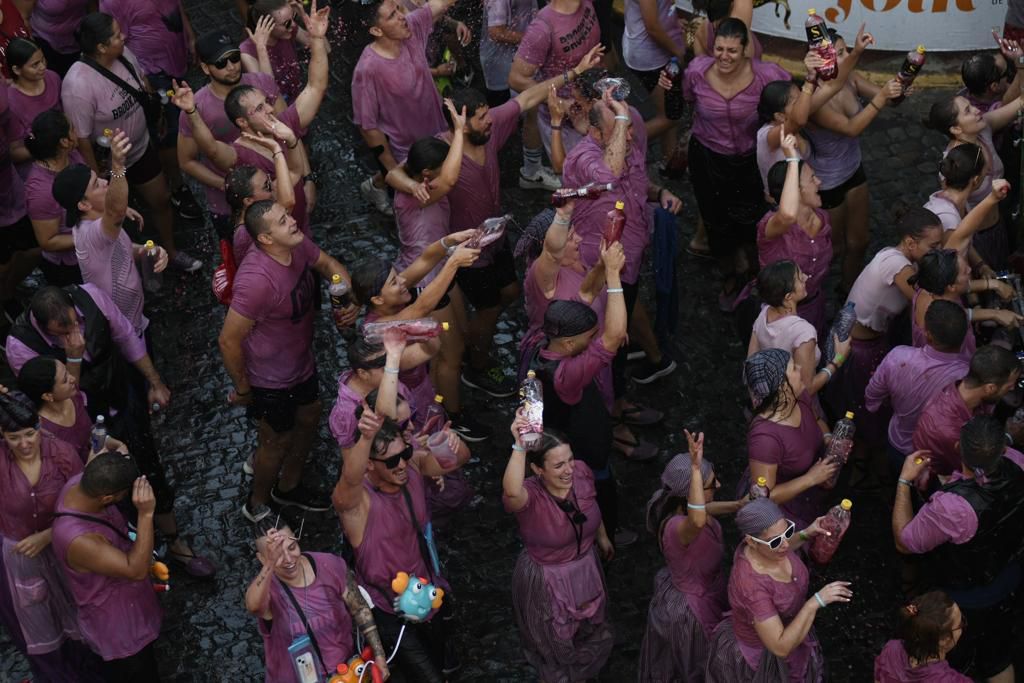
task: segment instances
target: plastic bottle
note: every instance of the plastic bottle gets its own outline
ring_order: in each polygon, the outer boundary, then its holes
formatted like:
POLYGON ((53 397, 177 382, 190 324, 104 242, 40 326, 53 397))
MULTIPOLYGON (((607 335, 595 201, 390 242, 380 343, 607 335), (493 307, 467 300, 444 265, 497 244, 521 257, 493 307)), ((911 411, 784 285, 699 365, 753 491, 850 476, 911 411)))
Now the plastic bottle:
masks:
POLYGON ((833 360, 835 353, 835 345, 834 336, 838 337, 839 341, 845 342, 850 336, 856 320, 855 302, 848 301, 838 312, 828 335, 825 341, 824 349, 825 353, 823 359, 826 363, 833 360))
POLYGON ((155 272, 155 265, 159 257, 159 250, 152 240, 147 240, 144 245, 145 253, 142 262, 141 274, 144 290, 151 293, 159 292, 163 283, 163 272, 155 272))
POLYGON ((512 217, 509 213, 500 217, 494 217, 486 219, 476 230, 476 234, 465 243, 467 247, 478 249, 483 248, 501 239, 504 234, 505 228, 512 217))
POLYGON ((530 369, 520 388, 520 403, 528 424, 520 432, 522 443, 527 449, 538 443, 543 433, 543 390, 541 382, 537 379, 534 371, 530 369))
POLYGON ((616 201, 614 208, 606 214, 606 220, 603 237, 607 245, 620 241, 624 229, 626 217, 624 211, 624 201, 616 201))
POLYGON ((601 184, 592 182, 585 185, 579 188, 562 188, 554 192, 551 198, 551 202, 554 207, 561 207, 573 200, 590 200, 595 199, 605 192, 610 191, 615 187, 612 183, 601 184))
POLYGON ((923 67, 926 61, 925 48, 923 45, 918 45, 916 49, 909 51, 896 77, 902 87, 903 93, 899 96, 891 101, 893 105, 898 105, 906 98, 906 91, 912 84, 914 80, 923 67))
POLYGON ((665 101, 666 115, 673 120, 681 118, 683 114, 682 78, 683 69, 679 62, 678 58, 672 57, 669 62, 664 68, 666 73, 672 82, 672 86, 665 94, 665 101))
POLYGON ((682 71, 677 57, 672 57, 668 63, 664 68, 665 71, 673 83, 673 88, 679 83, 682 75, 682 71))
POLYGON ((100 136, 97 136, 96 140, 96 144, 109 150, 111 146, 114 133, 113 129, 105 128, 100 136))
POLYGON ((768 498, 770 494, 769 490, 767 486, 767 481, 765 477, 761 476, 751 485, 749 495, 749 500, 755 500, 759 498, 768 498))
POLYGON ((847 410, 845 417, 837 422, 833 430, 832 438, 824 457, 825 462, 839 462, 840 466, 830 478, 822 484, 823 488, 830 489, 834 487, 837 481, 843 465, 847 462, 853 446, 853 440, 856 429, 853 421, 854 413, 847 410))
POLYGON ((828 531, 830 535, 819 535, 814 537, 808 549, 808 554, 813 561, 819 564, 826 564, 831 560, 850 524, 852 503, 849 499, 843 499, 840 504, 831 508, 821 523, 822 531, 828 531))
POLYGON ((115 132, 111 129, 105 128, 100 135, 95 138, 95 144, 93 148, 98 167, 102 170, 109 170, 110 166, 112 138, 115 132))
POLYGON ((818 78, 825 81, 835 79, 838 71, 836 51, 828 32, 828 28, 824 19, 816 14, 816 10, 812 8, 808 10, 808 17, 805 23, 805 28, 809 49, 815 50, 826 63, 817 68, 818 78))
POLYGON ((108 434, 104 415, 98 415, 91 433, 91 443, 93 452, 96 453, 102 452, 105 448, 106 439, 108 434))
POLYGON ((444 397, 438 393, 434 398, 432 403, 428 406, 425 419, 424 424, 430 427, 429 435, 442 431, 447 419, 447 415, 443 405, 444 397))
POLYGON ((610 91, 612 98, 618 101, 625 101, 631 92, 629 84, 625 79, 613 77, 607 77, 599 80, 594 84, 595 89, 602 93, 610 91))
POLYGON ((389 329, 397 328, 406 333, 407 344, 427 340, 438 336, 442 330, 446 330, 450 327, 447 322, 440 323, 431 318, 422 318, 421 319, 397 320, 365 323, 362 329, 362 333, 365 340, 370 343, 382 343, 384 332, 389 329))

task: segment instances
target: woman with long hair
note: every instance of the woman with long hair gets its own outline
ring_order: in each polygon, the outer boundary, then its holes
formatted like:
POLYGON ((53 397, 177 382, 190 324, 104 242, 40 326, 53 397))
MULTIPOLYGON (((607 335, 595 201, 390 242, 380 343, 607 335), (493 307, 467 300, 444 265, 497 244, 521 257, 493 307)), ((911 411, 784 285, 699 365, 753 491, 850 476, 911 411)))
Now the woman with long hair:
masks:
MULTIPOLYGON (((54 109, 61 110, 61 78, 56 72, 48 70, 45 56, 36 43, 29 39, 16 37, 7 45, 6 64, 11 74, 11 85, 8 94, 14 126, 14 136, 18 142, 29 136, 33 120, 41 113, 54 109)), ((27 178, 32 157, 24 145, 17 142, 11 148, 12 158, 23 178, 27 178)))

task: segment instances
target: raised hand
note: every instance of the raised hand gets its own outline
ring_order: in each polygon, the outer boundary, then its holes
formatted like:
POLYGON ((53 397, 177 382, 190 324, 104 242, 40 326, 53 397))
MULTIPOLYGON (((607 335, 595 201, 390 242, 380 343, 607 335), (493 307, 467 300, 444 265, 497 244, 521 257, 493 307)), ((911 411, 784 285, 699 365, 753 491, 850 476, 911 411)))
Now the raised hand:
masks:
POLYGON ((151 486, 145 476, 140 476, 133 482, 132 501, 140 516, 147 515, 152 515, 155 509, 156 499, 151 486))
POLYGON ((128 154, 133 147, 126 133, 120 129, 116 129, 111 141, 111 168, 123 169, 128 154))
POLYGON ((582 60, 574 67, 573 71, 578 75, 586 71, 599 65, 604 54, 604 47, 599 43, 586 53, 582 60))
POLYGON ((282 151, 280 143, 274 138, 259 132, 255 133, 246 132, 241 133, 242 138, 254 144, 265 148, 272 152, 272 154, 282 151))
POLYGON ((688 450, 691 457, 691 467, 694 469, 699 469, 703 458, 704 442, 704 432, 699 432, 695 434, 689 431, 684 429, 684 433, 686 437, 688 445, 688 450))
POLYGON ((194 94, 188 83, 184 81, 172 80, 173 87, 173 91, 170 98, 172 103, 179 109, 184 112, 190 112, 195 109, 195 103, 194 94))
POLYGON ((325 38, 329 27, 329 21, 330 7, 328 6, 318 9, 316 0, 312 0, 310 7, 310 13, 306 14, 304 10, 301 11, 303 21, 306 27, 306 30, 310 37, 316 39, 325 38))
POLYGON ((460 133, 464 130, 467 116, 465 106, 462 107, 460 112, 456 111, 453 101, 449 98, 445 98, 444 103, 450 114, 453 124, 454 133, 460 133))

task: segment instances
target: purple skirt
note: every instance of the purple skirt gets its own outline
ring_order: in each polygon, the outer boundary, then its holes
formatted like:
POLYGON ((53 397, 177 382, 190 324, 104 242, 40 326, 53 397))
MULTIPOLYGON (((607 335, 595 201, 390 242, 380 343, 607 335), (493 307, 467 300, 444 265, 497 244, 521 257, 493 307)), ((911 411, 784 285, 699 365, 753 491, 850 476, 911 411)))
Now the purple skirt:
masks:
POLYGON ((891 415, 891 408, 884 407, 874 414, 866 410, 864 397, 867 386, 882 360, 891 348, 885 334, 875 339, 867 341, 853 339, 849 358, 833 381, 826 385, 825 398, 831 417, 838 419, 848 411, 854 411, 857 430, 856 437, 858 441, 877 446, 886 444, 888 425, 891 415))
POLYGON ((687 596, 674 586, 669 568, 663 567, 655 577, 655 587, 649 608, 647 625, 642 644, 637 676, 638 683, 701 683, 704 679, 709 650, 708 639, 702 625, 688 604, 687 596))
POLYGON ((727 617, 716 628, 711 640, 705 678, 706 683, 822 683, 825 679, 824 662, 819 644, 814 637, 813 628, 807 637, 812 640, 812 647, 804 678, 798 679, 791 678, 785 659, 774 655, 764 648, 756 671, 752 670, 741 652, 732 627, 731 618, 727 617))
MULTIPOLYGON (((516 563, 512 579, 513 607, 525 658, 537 670, 539 678, 547 683, 568 683, 597 677, 607 660, 614 644, 614 635, 610 626, 605 620, 603 605, 593 617, 577 621, 571 640, 560 637, 556 631, 554 609, 555 601, 549 591, 543 568, 524 549, 516 563)), ((593 562, 600 582, 599 590, 606 596, 606 588, 600 564, 595 551, 573 562, 593 562)), ((558 630, 564 630, 564 622, 558 630)), ((579 586, 584 591, 588 586, 579 586)))

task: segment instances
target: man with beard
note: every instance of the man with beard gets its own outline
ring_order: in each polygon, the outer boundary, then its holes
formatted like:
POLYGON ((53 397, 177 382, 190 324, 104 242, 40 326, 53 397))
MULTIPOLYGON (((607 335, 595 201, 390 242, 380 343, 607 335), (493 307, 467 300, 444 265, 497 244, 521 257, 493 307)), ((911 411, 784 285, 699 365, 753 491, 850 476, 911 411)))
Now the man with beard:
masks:
MULTIPOLYGON (((229 92, 237 85, 247 85, 262 91, 274 105, 274 111, 279 115, 286 107, 273 77, 263 73, 242 73, 240 51, 234 40, 223 30, 215 30, 202 35, 196 42, 196 50, 201 67, 211 81, 194 94, 194 103, 199 117, 217 141, 230 145, 239 137, 240 129, 226 117, 224 102, 229 92)), ((177 151, 180 168, 204 185, 211 221, 219 238, 230 242, 234 227, 230 209, 224 196, 224 174, 208 158, 202 157, 193 136, 189 117, 183 110, 180 114, 177 151)))
POLYGON ((930 451, 930 468, 932 473, 945 479, 962 467, 961 455, 957 447, 962 426, 974 416, 992 413, 996 404, 1015 386, 1021 374, 1020 365, 1014 353, 1000 346, 988 345, 977 350, 971 359, 968 373, 963 379, 948 385, 932 398, 922 412, 913 434, 913 449, 930 451))

